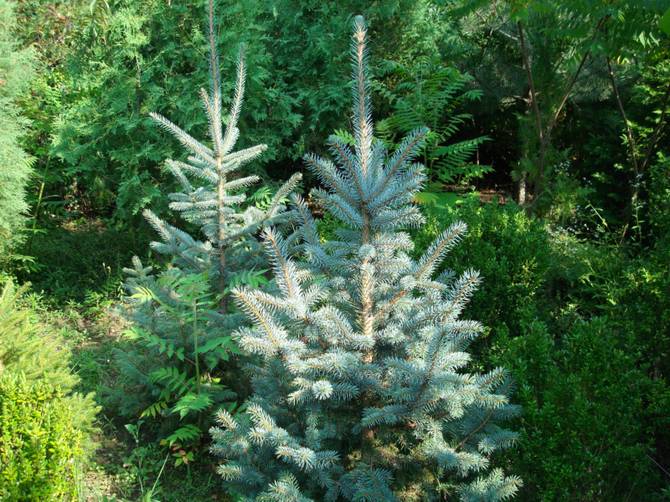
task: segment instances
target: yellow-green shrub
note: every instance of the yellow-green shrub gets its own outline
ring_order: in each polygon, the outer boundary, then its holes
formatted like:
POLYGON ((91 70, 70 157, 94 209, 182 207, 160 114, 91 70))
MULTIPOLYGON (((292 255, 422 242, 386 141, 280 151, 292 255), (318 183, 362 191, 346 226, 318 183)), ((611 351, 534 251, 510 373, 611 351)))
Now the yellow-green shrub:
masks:
POLYGON ((20 304, 20 292, 9 281, 0 292, 0 500, 43 501, 75 499, 77 492, 77 473, 84 463, 91 445, 90 434, 97 409, 92 395, 83 395, 75 391, 80 379, 69 369, 70 352, 36 320, 32 312, 20 304))
POLYGON ((43 380, 28 382, 25 377, 4 373, 0 378, 0 500, 43 501, 77 499, 77 474, 83 454, 84 432, 75 426, 75 411, 63 391, 43 380))

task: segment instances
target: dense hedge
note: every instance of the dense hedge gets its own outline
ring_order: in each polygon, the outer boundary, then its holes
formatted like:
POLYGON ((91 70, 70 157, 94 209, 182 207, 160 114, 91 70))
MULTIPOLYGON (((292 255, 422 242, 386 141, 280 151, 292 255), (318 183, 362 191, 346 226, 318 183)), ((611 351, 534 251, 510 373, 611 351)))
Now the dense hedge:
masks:
POLYGON ((670 422, 666 410, 670 408, 667 355, 670 351, 666 334, 670 331, 668 253, 663 246, 643 258, 633 258, 610 246, 580 241, 564 233, 554 233, 540 220, 528 217, 516 204, 481 204, 476 196, 452 204, 426 206, 428 224, 414 236, 418 254, 434 236, 457 218, 469 225, 469 233, 444 262, 457 273, 469 267, 481 271, 483 282, 468 308, 467 316, 483 321, 489 333, 479 344, 480 356, 475 359, 484 366, 501 365, 509 368, 517 385, 516 400, 525 410, 518 426, 522 434, 518 449, 507 456, 511 471, 525 479, 520 500, 620 500, 622 496, 647 500, 665 500, 663 473, 654 462, 667 466, 670 422))

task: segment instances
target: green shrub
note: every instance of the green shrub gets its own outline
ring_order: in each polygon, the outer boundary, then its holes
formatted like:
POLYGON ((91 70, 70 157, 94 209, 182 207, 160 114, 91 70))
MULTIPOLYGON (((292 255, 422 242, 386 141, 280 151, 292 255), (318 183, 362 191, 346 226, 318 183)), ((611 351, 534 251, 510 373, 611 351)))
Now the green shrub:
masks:
POLYGON ((654 383, 639 364, 638 354, 630 349, 634 344, 634 334, 624 330, 609 318, 595 318, 589 321, 579 321, 559 339, 550 333, 544 323, 529 319, 519 337, 498 339, 501 355, 499 363, 507 364, 514 376, 518 389, 518 399, 524 407, 520 447, 509 459, 516 472, 523 473, 527 482, 521 498, 525 500, 622 500, 621 494, 627 494, 631 499, 654 500, 654 492, 662 487, 660 472, 653 464, 654 438, 648 419, 660 405, 668 404, 669 393, 654 383))
POLYGON ((540 220, 528 217, 517 205, 481 204, 475 197, 428 205, 424 209, 430 224, 415 235, 416 252, 421 253, 432 235, 436 235, 458 218, 469 225, 469 233, 450 254, 450 264, 458 274, 468 267, 481 271, 484 281, 467 308, 467 316, 480 319, 490 328, 485 347, 480 348, 485 366, 505 366, 511 371, 517 387, 516 400, 525 410, 518 427, 522 434, 518 449, 506 456, 512 470, 525 480, 520 500, 619 500, 623 499, 662 500, 663 475, 657 464, 668 466, 670 389, 668 385, 670 344, 670 302, 669 246, 661 246, 633 257, 623 247, 578 240, 567 233, 552 230, 540 220))
POLYGON ((74 426, 76 418, 69 399, 61 390, 43 379, 30 384, 25 378, 3 373, 0 379, 0 500, 42 501, 59 500, 74 500, 77 494, 77 478, 80 460, 83 455, 84 432, 74 426))
POLYGON ((468 306, 468 315, 481 321, 494 332, 519 332, 523 312, 543 302, 549 287, 548 280, 552 260, 549 231, 542 222, 528 217, 520 207, 511 203, 501 206, 490 204, 481 205, 476 195, 470 195, 445 205, 429 204, 424 207, 428 222, 414 237, 416 255, 420 255, 429 243, 452 222, 462 219, 468 226, 468 231, 461 244, 451 251, 449 263, 457 274, 470 267, 479 271, 483 279, 481 287, 468 306))
MULTIPOLYGON (((21 303, 25 287, 17 289, 12 282, 7 282, 0 293, 0 375, 7 373, 22 374, 29 383, 41 380, 57 383, 65 393, 84 402, 92 403, 92 396, 83 397, 73 392, 79 383, 79 378, 70 370, 70 350, 49 334, 48 328, 39 323, 32 311, 21 303)), ((90 417, 82 418, 82 425, 90 422, 90 417)))
POLYGON ((76 491, 76 474, 85 461, 93 445, 90 437, 97 408, 91 394, 85 395, 75 392, 80 380, 69 368, 70 352, 38 322, 30 310, 21 305, 20 296, 23 290, 17 290, 9 281, 0 292, 0 500, 61 500, 71 498, 76 491))

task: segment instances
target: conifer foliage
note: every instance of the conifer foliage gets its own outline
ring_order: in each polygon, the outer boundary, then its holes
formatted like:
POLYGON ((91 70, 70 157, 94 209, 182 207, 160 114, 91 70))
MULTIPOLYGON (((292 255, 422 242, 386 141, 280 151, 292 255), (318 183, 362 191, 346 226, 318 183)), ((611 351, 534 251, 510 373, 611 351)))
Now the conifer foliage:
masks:
POLYGON ((353 150, 337 137, 331 137, 329 147, 335 162, 311 155, 305 161, 325 187, 314 191, 315 198, 342 224, 334 241, 321 242, 307 205, 296 197, 295 205, 301 221, 295 233, 286 239, 272 229, 264 233, 266 251, 272 263, 276 287, 272 294, 241 286, 234 291, 236 302, 253 322, 253 327, 241 327, 234 334, 243 350, 257 356, 258 363, 250 368, 254 390, 245 413, 235 417, 223 409, 217 415, 213 452, 224 459, 218 471, 243 499, 263 501, 354 500, 358 501, 439 500, 458 496, 463 500, 503 500, 512 497, 522 482, 492 466, 492 453, 513 443, 517 435, 496 425, 519 412, 508 400, 509 383, 502 368, 483 374, 466 372, 470 358, 466 348, 483 329, 478 322, 458 319, 479 281, 477 272, 435 274, 437 267, 466 230, 465 224, 456 223, 441 234, 418 261, 411 259, 412 243, 404 229, 422 224, 422 216, 411 200, 425 181, 424 168, 413 160, 424 144, 428 131, 420 128, 410 133, 393 153, 388 155, 382 142, 374 139, 366 62, 366 27, 359 16, 353 26, 353 150))
POLYGON ((15 13, 15 4, 6 0, 0 0, 0 111, 0 187, 0 263, 12 257, 11 252, 23 238, 21 231, 25 222, 28 205, 25 199, 27 186, 31 173, 32 158, 21 148, 20 138, 26 131, 28 123, 16 102, 28 92, 35 73, 36 59, 33 48, 19 48, 15 31, 17 24, 15 13))
POLYGON ((128 293, 127 312, 134 324, 128 336, 134 339, 133 350, 120 354, 120 362, 130 388, 124 388, 123 411, 130 415, 173 417, 179 423, 170 427, 170 420, 163 420, 168 442, 182 444, 197 440, 202 432, 200 428, 211 407, 234 396, 220 380, 221 367, 237 349, 229 333, 243 321, 243 316, 232 309, 227 300, 234 284, 258 284, 264 281, 261 267, 265 260, 261 245, 254 235, 266 225, 278 225, 290 217, 283 202, 301 179, 296 174, 277 191, 272 199, 262 210, 247 201, 245 189, 259 181, 258 176, 239 176, 241 167, 256 158, 267 148, 263 144, 235 151, 239 133, 238 125, 243 100, 246 71, 243 53, 239 55, 235 91, 224 127, 213 0, 209 1, 209 41, 210 91, 201 90, 201 97, 209 122, 209 143, 200 142, 166 118, 154 113, 152 118, 175 136, 190 154, 186 161, 168 160, 167 165, 180 185, 180 191, 170 194, 170 208, 181 216, 191 228, 199 228, 199 237, 168 223, 149 210, 143 214, 159 234, 161 241, 152 243, 152 249, 171 258, 167 269, 157 274, 134 257, 127 284, 128 293))

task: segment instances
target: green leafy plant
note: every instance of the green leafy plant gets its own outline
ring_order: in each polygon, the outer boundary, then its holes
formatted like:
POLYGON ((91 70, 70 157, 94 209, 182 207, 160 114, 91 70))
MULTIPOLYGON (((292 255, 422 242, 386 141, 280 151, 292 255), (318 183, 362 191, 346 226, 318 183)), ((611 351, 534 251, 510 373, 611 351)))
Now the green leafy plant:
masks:
POLYGON ((455 140, 461 126, 474 118, 472 114, 463 110, 467 105, 481 98, 481 90, 472 88, 473 79, 455 69, 430 60, 423 59, 408 65, 389 62, 374 87, 389 104, 391 111, 388 117, 377 122, 376 126, 380 137, 394 144, 406 134, 420 126, 430 128, 421 155, 431 181, 442 184, 464 185, 492 171, 492 167, 470 161, 481 144, 489 139, 485 135, 473 139, 455 140), (391 81, 384 85, 383 81, 391 81))
MULTIPOLYGON (((232 398, 236 395, 222 385, 219 378, 212 374, 220 364, 228 360, 238 350, 231 338, 217 333, 215 320, 220 316, 217 310, 219 303, 209 290, 209 280, 205 274, 180 274, 175 268, 160 277, 152 287, 138 287, 133 297, 134 301, 142 302, 149 315, 160 318, 160 324, 165 327, 178 327, 178 332, 172 334, 155 323, 151 331, 138 326, 130 329, 125 336, 134 344, 145 347, 149 354, 156 353, 161 365, 152 365, 155 369, 147 371, 146 384, 152 391, 147 397, 150 401, 145 401, 140 416, 155 419, 160 418, 164 420, 162 428, 169 428, 170 423, 176 421, 175 429, 164 438, 169 447, 197 443, 203 433, 197 423, 207 411, 232 398), (172 422, 166 414, 175 418, 172 422)), ((139 396, 147 395, 139 388, 139 396)))
POLYGON ((50 382, 41 380, 30 383, 21 377, 4 372, 0 377, 0 464, 0 497, 4 500, 23 500, 30 501, 75 499, 77 495, 77 479, 80 474, 83 453, 84 432, 77 428, 73 410, 64 394, 50 382))
MULTIPOLYGON (((667 157, 670 153, 667 144, 668 134, 666 125, 670 108, 670 64, 667 57, 670 53, 670 37, 665 36, 664 45, 653 54, 648 64, 641 72, 640 78, 633 89, 631 103, 625 103, 629 106, 641 105, 647 113, 636 120, 628 117, 618 92, 615 76, 612 70, 612 82, 617 94, 624 123, 623 141, 629 151, 627 160, 632 171, 632 184, 628 206, 626 224, 631 230, 630 234, 641 244, 649 244, 650 230, 659 237, 658 225, 653 219, 668 212, 664 198, 667 187, 667 177, 659 173, 668 174, 668 164, 667 157)), ((628 229, 624 228, 624 236, 628 229)))
POLYGON ((140 419, 134 424, 126 424, 125 428, 131 436, 134 443, 134 447, 126 462, 131 465, 139 485, 140 497, 141 502, 159 502, 157 496, 160 491, 160 480, 169 457, 169 453, 165 457, 158 472, 153 482, 149 488, 148 478, 150 474, 151 469, 147 468, 147 464, 152 465, 152 452, 150 447, 141 445, 141 439, 140 430, 144 420, 140 419))

